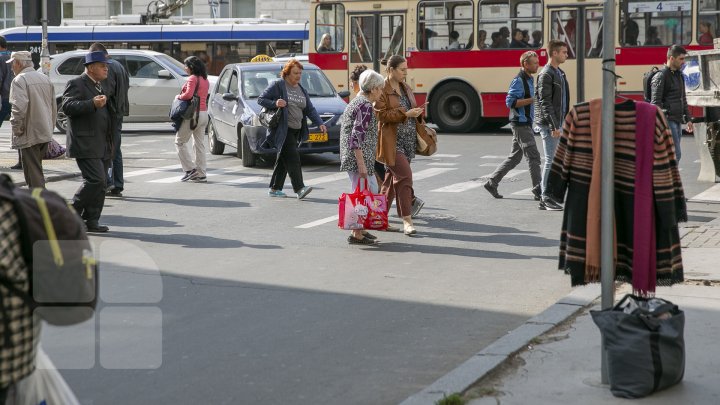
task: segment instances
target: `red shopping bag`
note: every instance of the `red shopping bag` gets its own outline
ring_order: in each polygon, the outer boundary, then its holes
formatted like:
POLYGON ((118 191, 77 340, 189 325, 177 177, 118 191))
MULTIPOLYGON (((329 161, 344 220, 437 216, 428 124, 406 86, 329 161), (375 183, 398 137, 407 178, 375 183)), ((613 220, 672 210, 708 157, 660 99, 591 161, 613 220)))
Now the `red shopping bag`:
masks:
POLYGON ((371 230, 386 230, 388 226, 388 214, 387 199, 384 194, 372 194, 367 188, 363 191, 364 195, 364 202, 368 212, 364 219, 364 229, 371 230))
POLYGON ((363 229, 365 216, 367 216, 368 210, 365 205, 366 191, 360 191, 360 185, 358 185, 353 193, 343 193, 339 199, 339 212, 338 227, 347 230, 356 230, 363 229))

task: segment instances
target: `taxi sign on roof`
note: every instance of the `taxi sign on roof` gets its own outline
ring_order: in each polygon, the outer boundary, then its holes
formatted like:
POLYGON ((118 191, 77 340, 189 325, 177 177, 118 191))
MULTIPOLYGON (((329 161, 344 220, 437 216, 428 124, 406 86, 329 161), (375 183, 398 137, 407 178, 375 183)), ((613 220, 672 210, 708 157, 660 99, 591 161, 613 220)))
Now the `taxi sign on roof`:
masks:
POLYGON ((272 56, 271 58, 270 56, 263 54, 259 55, 258 55, 252 58, 250 62, 273 62, 272 56))

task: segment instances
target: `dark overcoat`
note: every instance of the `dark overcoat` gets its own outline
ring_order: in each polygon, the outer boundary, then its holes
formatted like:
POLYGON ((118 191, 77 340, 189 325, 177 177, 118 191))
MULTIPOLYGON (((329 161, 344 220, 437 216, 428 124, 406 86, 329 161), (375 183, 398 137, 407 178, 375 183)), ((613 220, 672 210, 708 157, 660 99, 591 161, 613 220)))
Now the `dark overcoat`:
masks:
POLYGON ((92 158, 110 159, 111 141, 111 121, 108 103, 102 108, 96 109, 92 99, 99 94, 93 82, 85 72, 78 77, 68 82, 63 94, 61 109, 68 118, 67 135, 67 153, 68 157, 84 159, 92 158))
MULTIPOLYGON (((280 79, 270 84, 258 98, 258 104, 270 110, 277 110, 276 102, 279 98, 288 101, 286 83, 284 79, 280 79)), ((282 116, 277 127, 272 129, 268 128, 267 132, 267 136, 272 145, 276 147, 279 154, 287 136, 288 128, 288 114, 287 107, 281 109, 282 116)), ((303 117, 299 141, 305 141, 309 136, 309 132, 306 118, 309 118, 317 126, 325 124, 324 123, 314 107, 306 90, 300 85, 306 99, 306 106, 303 112, 303 117)))

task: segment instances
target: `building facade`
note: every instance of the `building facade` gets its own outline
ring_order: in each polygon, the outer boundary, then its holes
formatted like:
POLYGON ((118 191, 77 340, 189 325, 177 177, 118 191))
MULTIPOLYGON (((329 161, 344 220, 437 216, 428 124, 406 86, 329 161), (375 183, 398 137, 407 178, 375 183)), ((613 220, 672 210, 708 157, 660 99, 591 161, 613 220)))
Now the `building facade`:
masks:
MULTIPOLYGON (((307 21, 309 17, 309 0, 189 0, 187 4, 174 13, 174 17, 187 18, 253 18, 263 16, 283 20, 307 21)), ((124 14, 146 14, 150 0, 62 0, 62 19, 83 20, 104 20, 112 16, 124 14)), ((17 0, 0 0, 0 29, 22 25, 22 2, 17 0)))

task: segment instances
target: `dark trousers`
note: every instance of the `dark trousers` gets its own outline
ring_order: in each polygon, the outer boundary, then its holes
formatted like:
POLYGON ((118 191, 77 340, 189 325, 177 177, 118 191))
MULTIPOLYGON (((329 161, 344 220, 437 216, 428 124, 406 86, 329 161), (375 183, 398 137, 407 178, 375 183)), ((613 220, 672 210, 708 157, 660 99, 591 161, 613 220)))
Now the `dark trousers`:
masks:
POLYGON ((122 116, 113 118, 112 129, 113 154, 111 169, 108 173, 108 188, 112 188, 118 192, 124 191, 123 165, 123 161, 121 149, 121 136, 123 120, 122 116))
POLYGON ((2 100, 0 110, 0 127, 4 121, 9 120, 9 118, 11 114, 11 105, 9 101, 7 100, 2 100))
POLYGON ((104 204, 107 184, 107 173, 110 166, 110 159, 93 158, 85 159, 77 158, 76 162, 82 174, 83 180, 82 184, 73 197, 73 206, 76 210, 86 222, 93 225, 97 224, 101 215, 104 204))
POLYGON ((8 389, 11 387, 2 387, 4 388, 0 388, 0 405, 4 405, 7 399, 8 389))
POLYGON ((534 133, 531 126, 511 125, 511 129, 513 134, 511 151, 507 158, 497 167, 490 177, 490 178, 496 186, 508 172, 514 168, 521 162, 524 155, 528 163, 533 187, 539 186, 542 178, 540 165, 541 163, 540 155, 536 143, 534 133))
POLYGON ((29 188, 37 187, 41 188, 45 188, 45 181, 42 164, 42 160, 48 149, 48 142, 44 143, 38 144, 22 149, 23 170, 26 183, 29 188))
POLYGON ((270 183, 270 188, 274 190, 282 190, 284 184, 287 176, 289 174, 294 192, 299 192, 304 186, 299 153, 297 152, 297 145, 300 129, 296 129, 288 128, 288 132, 281 150, 277 157, 270 183))

